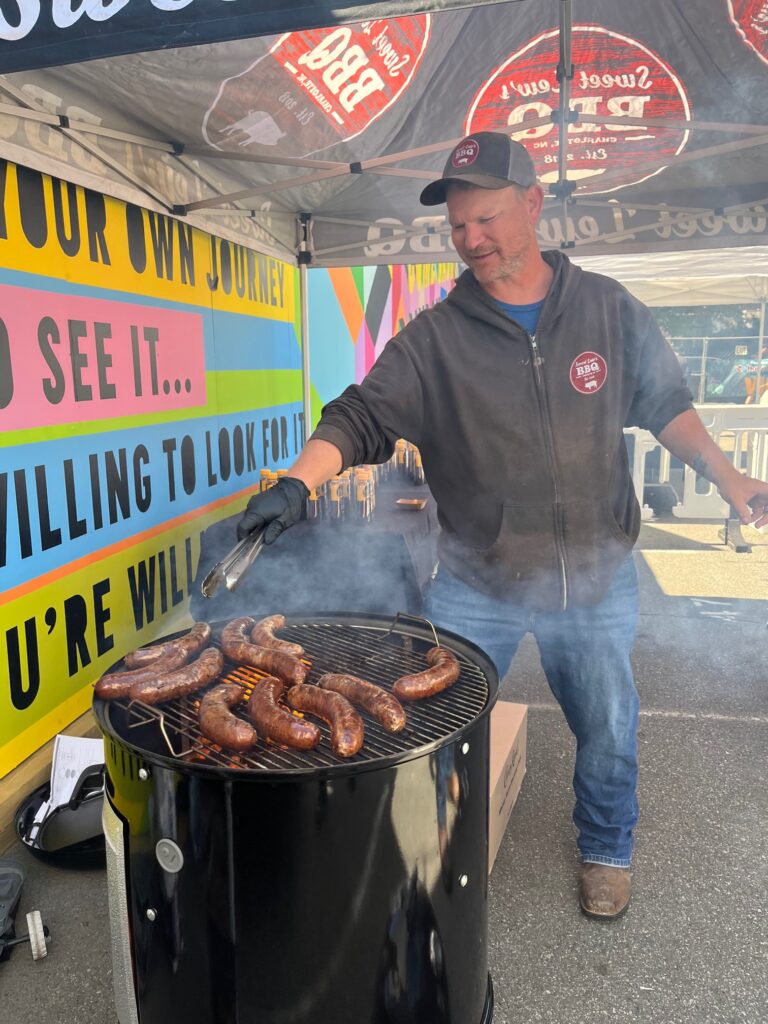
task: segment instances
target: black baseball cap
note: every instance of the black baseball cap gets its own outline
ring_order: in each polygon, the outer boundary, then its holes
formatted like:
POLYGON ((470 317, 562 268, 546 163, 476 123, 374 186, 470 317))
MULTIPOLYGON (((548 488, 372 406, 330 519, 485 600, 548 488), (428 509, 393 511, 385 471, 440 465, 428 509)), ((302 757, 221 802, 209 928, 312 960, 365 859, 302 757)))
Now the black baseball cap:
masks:
POLYGON ((446 185, 452 181, 464 181, 482 188, 501 189, 513 184, 528 187, 536 183, 536 175, 532 159, 523 145, 501 132, 482 131, 466 137, 454 147, 445 165, 442 178, 431 183, 421 192, 420 201, 422 205, 431 206, 446 202, 446 185))

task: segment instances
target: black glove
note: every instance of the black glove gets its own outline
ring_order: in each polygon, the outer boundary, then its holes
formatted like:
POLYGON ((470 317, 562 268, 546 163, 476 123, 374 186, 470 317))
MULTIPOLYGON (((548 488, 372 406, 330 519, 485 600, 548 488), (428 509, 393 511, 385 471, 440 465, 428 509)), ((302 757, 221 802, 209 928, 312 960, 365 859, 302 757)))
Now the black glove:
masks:
POLYGON ((237 526, 237 536, 240 541, 252 532, 267 525, 263 538, 265 544, 272 544, 284 530, 300 521, 310 491, 300 479, 289 477, 282 477, 277 483, 266 491, 254 494, 249 500, 245 511, 237 526))

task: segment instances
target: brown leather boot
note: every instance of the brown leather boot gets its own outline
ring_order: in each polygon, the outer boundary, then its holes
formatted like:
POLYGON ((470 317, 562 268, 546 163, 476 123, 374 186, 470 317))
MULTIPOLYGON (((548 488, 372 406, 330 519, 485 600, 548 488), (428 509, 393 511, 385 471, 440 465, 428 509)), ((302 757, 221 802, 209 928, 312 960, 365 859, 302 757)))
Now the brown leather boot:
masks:
POLYGON ((615 920, 625 912, 630 902, 631 890, 631 874, 629 869, 594 863, 582 863, 580 870, 580 907, 586 915, 603 920, 615 920))

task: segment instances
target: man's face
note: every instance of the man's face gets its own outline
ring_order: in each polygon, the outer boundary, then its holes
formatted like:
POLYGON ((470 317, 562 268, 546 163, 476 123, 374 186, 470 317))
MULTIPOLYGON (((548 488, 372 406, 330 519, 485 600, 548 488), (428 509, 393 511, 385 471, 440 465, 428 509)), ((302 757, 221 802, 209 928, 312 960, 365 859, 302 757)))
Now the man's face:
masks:
POLYGON ((538 249, 535 233, 535 227, 541 206, 542 191, 536 185, 526 189, 514 186, 497 190, 449 185, 446 198, 452 239, 459 256, 473 272, 478 282, 492 294, 495 287, 516 276, 538 249))

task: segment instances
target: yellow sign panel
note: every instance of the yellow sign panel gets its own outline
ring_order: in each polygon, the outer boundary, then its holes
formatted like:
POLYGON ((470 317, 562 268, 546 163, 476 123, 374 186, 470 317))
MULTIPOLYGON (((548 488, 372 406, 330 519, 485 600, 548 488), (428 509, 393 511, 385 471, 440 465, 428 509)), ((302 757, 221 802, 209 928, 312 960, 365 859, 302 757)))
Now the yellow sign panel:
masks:
POLYGON ((123 542, 50 575, 42 589, 23 594, 0 608, 0 676, 7 677, 7 685, 0 688, 0 777, 90 706, 93 684, 122 654, 156 637, 160 621, 163 634, 188 626, 188 605, 200 553, 200 533, 212 523, 241 510, 245 496, 238 494, 183 522, 170 522, 161 530, 123 542))
POLYGON ((0 267, 101 288, 123 291, 175 302, 211 305, 223 311, 290 321, 294 320, 295 272, 290 265, 228 241, 204 234, 178 219, 139 208, 31 170, 0 162, 0 267))

